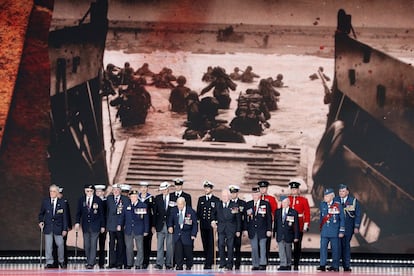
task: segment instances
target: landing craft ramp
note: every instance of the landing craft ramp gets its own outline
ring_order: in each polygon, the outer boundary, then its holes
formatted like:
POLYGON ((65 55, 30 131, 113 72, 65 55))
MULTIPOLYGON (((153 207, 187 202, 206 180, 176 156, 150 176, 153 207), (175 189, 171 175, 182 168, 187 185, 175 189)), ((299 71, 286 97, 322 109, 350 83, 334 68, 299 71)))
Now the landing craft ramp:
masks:
POLYGON ((126 144, 120 164, 114 182, 121 182, 136 186, 141 181, 147 181, 154 186, 158 186, 161 181, 169 181, 177 177, 185 179, 186 183, 190 183, 188 188, 195 191, 200 189, 203 180, 207 179, 217 183, 219 188, 224 188, 231 184, 237 184, 241 185, 242 190, 249 191, 251 185, 263 179, 269 180, 273 186, 280 187, 275 190, 276 194, 284 193, 289 179, 300 175, 305 176, 307 167, 306 158, 300 158, 304 151, 299 146, 281 146, 276 144, 254 145, 216 142, 182 141, 145 140, 138 138, 129 138, 126 144))

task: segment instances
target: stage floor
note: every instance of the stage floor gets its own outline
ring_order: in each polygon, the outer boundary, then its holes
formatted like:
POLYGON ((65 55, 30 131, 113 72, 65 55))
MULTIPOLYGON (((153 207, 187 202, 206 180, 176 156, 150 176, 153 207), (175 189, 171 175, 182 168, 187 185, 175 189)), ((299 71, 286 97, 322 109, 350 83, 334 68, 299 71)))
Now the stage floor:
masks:
POLYGON ((276 273, 306 275, 310 275, 323 274, 324 276, 339 275, 337 274, 354 275, 414 275, 414 267, 404 267, 370 266, 363 266, 353 267, 351 272, 321 272, 316 270, 316 266, 305 265, 300 267, 299 271, 277 271, 278 266, 274 265, 268 266, 266 271, 251 271, 251 265, 243 265, 239 271, 225 271, 218 269, 204 270, 201 264, 194 265, 191 271, 160 270, 152 268, 142 270, 98 269, 98 268, 91 270, 85 269, 83 265, 79 264, 72 264, 68 265, 68 269, 45 269, 38 264, 0 264, 0 275, 54 275, 58 274, 73 275, 134 275, 138 276, 143 275, 184 275, 193 276, 210 275, 208 276, 217 275, 273 275, 276 273))

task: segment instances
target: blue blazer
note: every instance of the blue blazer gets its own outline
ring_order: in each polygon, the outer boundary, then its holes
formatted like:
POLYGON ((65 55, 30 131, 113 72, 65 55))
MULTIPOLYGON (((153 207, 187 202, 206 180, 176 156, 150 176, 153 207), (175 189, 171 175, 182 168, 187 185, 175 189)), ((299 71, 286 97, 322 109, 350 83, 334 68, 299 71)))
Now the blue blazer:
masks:
POLYGON ((149 216, 147 206, 144 202, 138 201, 135 207, 130 202, 128 205, 124 205, 122 213, 119 217, 119 224, 123 227, 125 235, 130 235, 133 233, 136 235, 142 235, 145 233, 149 233, 150 229, 149 216))
POLYGON ((229 205, 227 209, 223 207, 223 202, 221 201, 215 209, 213 213, 213 220, 217 221, 217 229, 218 233, 225 233, 228 235, 235 235, 236 232, 241 232, 241 214, 239 210, 239 205, 233 201, 229 201, 229 205))
POLYGON ((130 200, 127 196, 121 195, 120 196, 120 200, 117 206, 114 197, 114 195, 109 195, 106 200, 106 230, 112 232, 116 232, 117 230, 116 229, 119 222, 119 218, 122 213, 122 211, 126 205, 130 204, 130 200))
POLYGON ((193 241, 191 238, 192 236, 196 237, 198 230, 198 225, 196 212, 189 206, 186 206, 184 217, 184 222, 182 230, 179 224, 179 211, 177 207, 172 208, 171 213, 167 225, 169 227, 173 227, 173 239, 176 243, 180 238, 183 245, 193 245, 193 241))
POLYGON ((53 216, 53 208, 50 197, 48 197, 42 201, 42 202, 38 218, 39 223, 44 221, 44 226, 43 230, 45 234, 50 234, 52 233, 56 235, 62 235, 62 232, 68 230, 67 210, 66 203, 61 199, 57 199, 56 204, 55 213, 53 216))
POLYGON ((100 198, 94 195, 90 210, 88 210, 86 199, 85 195, 80 198, 78 202, 78 206, 76 216, 76 223, 80 223, 82 226, 82 231, 87 233, 90 229, 92 232, 100 232, 100 228, 105 227, 104 210, 102 202, 100 198))
POLYGON ((345 233, 345 223, 344 212, 340 202, 334 200, 330 208, 327 203, 323 201, 320 204, 320 223, 321 237, 338 237, 339 233, 345 233), (331 213, 328 220, 323 224, 324 217, 331 213))
MULTIPOLYGON (((360 228, 361 220, 361 210, 360 205, 357 199, 349 195, 348 196, 345 202, 342 206, 344 211, 345 223, 345 235, 350 236, 348 235, 353 235, 354 231, 355 228, 359 229, 360 228)), ((341 202, 341 198, 338 196, 333 200, 336 201, 341 202)))
POLYGON ((266 233, 268 231, 272 231, 272 217, 270 204, 264 200, 260 200, 260 207, 256 215, 254 211, 254 201, 252 200, 247 202, 245 207, 244 214, 245 219, 244 230, 248 231, 249 240, 250 239, 254 238, 255 234, 257 233, 259 239, 267 238, 266 233))
POLYGON ((283 240, 288 243, 292 243, 295 239, 299 239, 299 230, 298 212, 290 207, 286 216, 285 220, 283 220, 282 215, 282 208, 280 208, 275 211, 274 220, 274 226, 273 230, 276 235, 276 241, 279 242, 283 240))

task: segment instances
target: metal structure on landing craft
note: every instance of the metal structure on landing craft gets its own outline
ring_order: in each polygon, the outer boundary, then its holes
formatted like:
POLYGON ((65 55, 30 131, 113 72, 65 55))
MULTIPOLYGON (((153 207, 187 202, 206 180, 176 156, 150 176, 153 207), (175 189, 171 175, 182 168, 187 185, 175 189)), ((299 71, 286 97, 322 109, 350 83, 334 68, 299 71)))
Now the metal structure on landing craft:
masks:
POLYGON ((318 146, 313 167, 314 188, 312 192, 315 199, 321 199, 322 191, 325 187, 337 187, 341 183, 346 183, 352 192, 361 203, 364 213, 359 239, 361 252, 376 251, 395 253, 413 253, 413 244, 406 241, 412 241, 412 230, 414 226, 412 211, 414 207, 414 171, 411 166, 414 162, 414 67, 403 62, 350 37, 351 30, 355 35, 351 23, 351 16, 341 9, 338 13, 338 26, 335 36, 335 75, 326 130, 318 146))

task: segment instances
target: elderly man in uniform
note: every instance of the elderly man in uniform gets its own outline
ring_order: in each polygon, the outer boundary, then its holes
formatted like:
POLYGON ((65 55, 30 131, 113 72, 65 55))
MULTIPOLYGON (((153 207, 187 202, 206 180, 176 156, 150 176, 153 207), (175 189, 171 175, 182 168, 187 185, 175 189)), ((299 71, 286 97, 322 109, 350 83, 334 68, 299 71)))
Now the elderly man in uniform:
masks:
POLYGON ((345 221, 344 214, 342 206, 339 201, 334 201, 335 196, 333 188, 327 188, 324 192, 324 200, 320 204, 320 229, 321 233, 320 242, 320 265, 316 270, 325 271, 327 269, 331 271, 339 271, 339 258, 340 256, 339 239, 343 237, 345 232, 345 221), (328 253, 328 246, 329 242, 331 247, 332 253, 332 267, 326 268, 327 259, 328 253))
POLYGON ((289 197, 290 203, 289 207, 297 211, 299 220, 299 239, 293 243, 294 247, 293 256, 294 260, 293 264, 294 266, 294 270, 299 270, 299 263, 301 255, 302 247, 302 243, 303 233, 309 231, 310 217, 310 207, 307 198, 300 195, 300 191, 299 187, 303 184, 305 187, 305 182, 299 178, 294 178, 289 181, 290 193, 289 197))
MULTIPOLYGON (((243 224, 245 220, 244 214, 244 210, 246 203, 245 201, 239 198, 239 195, 240 187, 236 185, 230 185, 229 188, 230 193, 231 197, 231 201, 235 203, 237 205, 241 219, 241 225, 243 228, 243 224)), ((238 270, 240 269, 241 261, 241 243, 242 235, 239 236, 235 236, 234 241, 234 245, 235 269, 238 270)))
POLYGON ((351 254, 351 250, 350 245, 353 234, 359 233, 359 231, 361 220, 361 212, 359 203, 357 199, 349 194, 349 190, 346 184, 339 184, 339 197, 335 197, 335 201, 340 201, 342 206, 344 210, 345 222, 345 232, 344 237, 340 238, 340 257, 342 261, 342 265, 345 272, 351 272, 350 264, 351 254))
POLYGON ((124 259, 125 255, 125 247, 124 234, 123 230, 118 231, 117 227, 119 218, 122 214, 124 206, 129 204, 130 202, 129 198, 121 194, 121 184, 113 184, 112 187, 112 194, 108 196, 106 201, 107 209, 107 219, 106 223, 109 234, 109 264, 108 268, 115 268, 122 269, 123 266, 126 260, 124 259))
MULTIPOLYGON (((262 180, 257 183, 260 189, 261 196, 261 200, 267 201, 269 203, 271 210, 270 209, 271 212, 272 220, 278 205, 276 198, 273 196, 268 194, 268 188, 270 184, 267 180, 262 180)), ((269 260, 270 250, 271 241, 271 237, 268 237, 266 243, 266 255, 267 261, 269 260)))
POLYGON ((220 202, 219 198, 212 194, 214 185, 211 181, 205 180, 203 183, 204 191, 205 195, 199 197, 197 205, 197 217, 200 222, 200 229, 202 242, 203 246, 203 250, 205 257, 204 269, 211 269, 214 261, 214 236, 213 229, 211 223, 213 219, 212 215, 215 209, 220 202))
POLYGON ((252 270, 266 270, 267 263, 266 254, 266 242, 267 238, 271 237, 272 225, 272 217, 270 208, 270 204, 266 201, 261 199, 260 188, 258 187, 252 187, 252 194, 253 200, 246 203, 245 211, 244 216, 245 216, 244 231, 244 235, 248 235, 251 244, 252 250, 252 270))
POLYGON ((59 266, 62 268, 67 268, 66 264, 64 260, 64 242, 63 238, 67 235, 68 228, 67 211, 66 205, 62 199, 58 198, 59 187, 55 185, 51 185, 49 188, 49 197, 43 200, 41 206, 38 218, 40 228, 44 234, 45 238, 45 246, 46 264, 45 268, 56 268, 53 263, 54 262, 52 253, 53 249, 53 242, 55 242, 57 246, 58 258, 59 266))
POLYGON ((122 195, 127 196, 125 197, 129 197, 129 192, 130 192, 132 188, 131 185, 127 184, 120 184, 121 191, 122 195))
POLYGON ((137 250, 137 254, 135 262, 135 269, 142 269, 143 259, 143 237, 147 235, 150 231, 149 218, 147 211, 147 206, 144 202, 138 201, 139 193, 136 189, 129 192, 130 202, 123 206, 123 210, 121 215, 119 217, 119 222, 117 228, 118 231, 124 231, 125 235, 126 254, 127 262, 126 269, 131 269, 134 264, 134 244, 137 250))
POLYGON ((149 265, 149 261, 151 252, 152 238, 153 235, 151 229, 154 225, 154 198, 148 191, 149 182, 143 181, 139 182, 140 188, 139 200, 147 205, 147 212, 149 219, 150 230, 148 233, 148 235, 144 236, 143 241, 144 250, 143 255, 144 255, 143 260, 142 268, 147 269, 149 265))
POLYGON ((75 231, 78 232, 81 224, 83 235, 84 247, 86 258, 86 269, 93 269, 96 261, 97 248, 97 244, 99 233, 105 232, 105 225, 104 210, 102 200, 98 197, 94 195, 95 188, 94 185, 85 184, 84 189, 84 195, 79 198, 77 210, 76 217, 75 231))
POLYGON ((280 263, 279 271, 291 271, 292 253, 292 242, 299 240, 299 230, 298 213, 293 209, 289 207, 290 201, 289 197, 285 196, 280 197, 281 204, 281 208, 277 209, 274 216, 274 226, 273 231, 276 237, 279 249, 280 263))
POLYGON ((159 194, 155 197, 154 212, 154 222, 155 228, 157 235, 157 255, 155 267, 157 269, 163 269, 164 262, 167 269, 173 269, 173 253, 174 251, 172 239, 172 234, 168 233, 167 223, 170 215, 171 208, 175 206, 175 202, 170 202, 170 196, 169 192, 170 182, 162 182, 159 187, 161 194, 159 194), (164 243, 165 245, 166 255, 164 261, 164 243))
MULTIPOLYGON (((105 245, 107 233, 107 231, 104 232, 99 234, 98 243, 99 247, 98 258, 98 263, 100 269, 104 268, 105 262, 105 245)), ((95 186, 95 195, 101 199, 104 208, 105 226, 106 224, 106 219, 107 213, 106 215, 107 208, 105 192, 106 188, 106 185, 100 184, 96 185, 95 186)))
POLYGON ((212 227, 217 230, 218 234, 218 242, 220 262, 219 268, 221 269, 232 270, 233 268, 234 241, 235 237, 240 237, 241 231, 241 218, 238 206, 236 203, 230 200, 230 193, 228 189, 224 189, 221 194, 221 202, 218 204, 213 213, 213 219, 211 223, 212 227))
POLYGON ((190 196, 190 194, 183 191, 183 188, 184 180, 180 178, 176 178, 172 180, 174 181, 175 191, 170 193, 170 199, 172 202, 176 202, 179 197, 184 197, 187 205, 192 206, 191 194, 190 196))
POLYGON ((198 230, 198 226, 196 212, 186 202, 184 197, 179 197, 176 202, 176 207, 172 208, 170 216, 168 220, 168 229, 169 233, 173 234, 174 245, 174 257, 176 265, 176 270, 183 270, 184 257, 186 261, 186 270, 191 270, 193 263, 193 253, 194 241, 196 237, 198 230))

